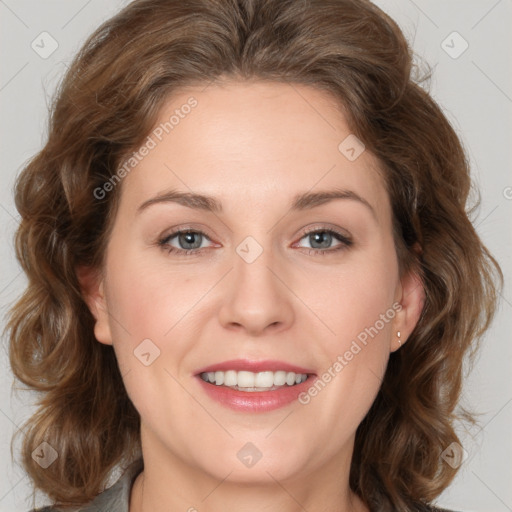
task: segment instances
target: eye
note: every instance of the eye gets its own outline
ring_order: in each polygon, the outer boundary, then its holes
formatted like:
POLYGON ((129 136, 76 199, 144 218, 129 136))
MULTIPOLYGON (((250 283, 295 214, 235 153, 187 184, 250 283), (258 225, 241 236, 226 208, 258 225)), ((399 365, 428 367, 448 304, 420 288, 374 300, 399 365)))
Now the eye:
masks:
POLYGON ((200 231, 194 230, 186 229, 184 230, 178 230, 167 235, 158 241, 158 245, 165 249, 168 253, 175 253, 181 255, 187 255, 193 253, 200 253, 205 247, 201 245, 205 240, 209 240, 206 234, 200 231), (170 243, 175 239, 178 247, 176 247, 170 243))
POLYGON ((321 228, 323 229, 313 229, 306 231, 305 235, 300 240, 306 239, 309 244, 309 254, 320 254, 324 255, 346 249, 354 243, 349 237, 331 229, 321 228), (336 246, 332 247, 332 243, 336 241, 340 242, 336 246))

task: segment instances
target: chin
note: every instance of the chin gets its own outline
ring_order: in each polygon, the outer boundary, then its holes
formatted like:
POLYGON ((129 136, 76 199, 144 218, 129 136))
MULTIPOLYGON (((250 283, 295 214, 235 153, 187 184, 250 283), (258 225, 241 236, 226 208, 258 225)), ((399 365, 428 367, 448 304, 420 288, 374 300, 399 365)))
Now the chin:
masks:
POLYGON ((300 447, 305 447, 305 442, 293 442, 288 436, 288 442, 283 441, 285 436, 276 436, 272 439, 264 439, 268 435, 268 431, 252 435, 238 436, 226 443, 217 442, 212 439, 199 458, 197 462, 205 471, 217 480, 227 479, 231 482, 243 484, 267 484, 271 482, 293 479, 305 470, 305 465, 310 456, 300 451, 300 447), (217 446, 217 450, 212 450, 211 446, 217 446))

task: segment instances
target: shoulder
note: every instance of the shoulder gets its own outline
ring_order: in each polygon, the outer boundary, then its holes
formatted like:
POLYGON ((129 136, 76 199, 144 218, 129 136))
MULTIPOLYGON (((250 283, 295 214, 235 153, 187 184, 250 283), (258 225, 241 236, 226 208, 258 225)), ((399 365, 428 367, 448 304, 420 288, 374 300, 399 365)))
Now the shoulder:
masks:
MULTIPOLYGON (((143 464, 141 459, 130 464, 125 470, 119 479, 113 485, 102 492, 90 503, 82 507, 71 509, 65 509, 69 512, 129 512, 129 500, 132 486, 136 476, 143 470, 143 464)), ((61 512, 61 509, 51 506, 31 510, 30 512, 61 512)))

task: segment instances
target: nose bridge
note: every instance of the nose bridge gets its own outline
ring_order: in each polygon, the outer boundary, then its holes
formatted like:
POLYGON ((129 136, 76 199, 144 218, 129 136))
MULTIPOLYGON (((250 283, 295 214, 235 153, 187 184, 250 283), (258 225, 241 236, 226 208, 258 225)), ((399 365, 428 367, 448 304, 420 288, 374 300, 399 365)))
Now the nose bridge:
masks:
POLYGON ((256 334, 264 330, 271 325, 284 327, 293 320, 293 307, 291 294, 282 281, 286 281, 284 277, 279 278, 282 266, 277 260, 271 248, 271 236, 259 237, 248 236, 236 246, 233 261, 233 271, 231 275, 230 284, 223 299, 220 317, 221 322, 226 326, 235 324, 243 327, 252 334, 256 334))

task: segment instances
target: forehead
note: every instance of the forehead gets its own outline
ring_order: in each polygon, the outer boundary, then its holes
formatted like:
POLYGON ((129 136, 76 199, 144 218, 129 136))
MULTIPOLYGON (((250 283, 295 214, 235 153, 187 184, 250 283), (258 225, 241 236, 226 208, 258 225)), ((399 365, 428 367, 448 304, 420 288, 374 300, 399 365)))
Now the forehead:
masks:
POLYGON ((232 202, 238 209, 250 204, 265 208, 274 203, 287 204, 292 196, 308 190, 339 188, 349 189, 366 198, 378 213, 384 214, 389 207, 382 174, 377 160, 353 135, 334 98, 324 91, 308 86, 275 82, 226 82, 213 85, 183 89, 168 98, 161 110, 157 122, 139 152, 144 154, 123 182, 123 202, 139 203, 167 189, 177 189, 217 196, 223 203, 232 202))

